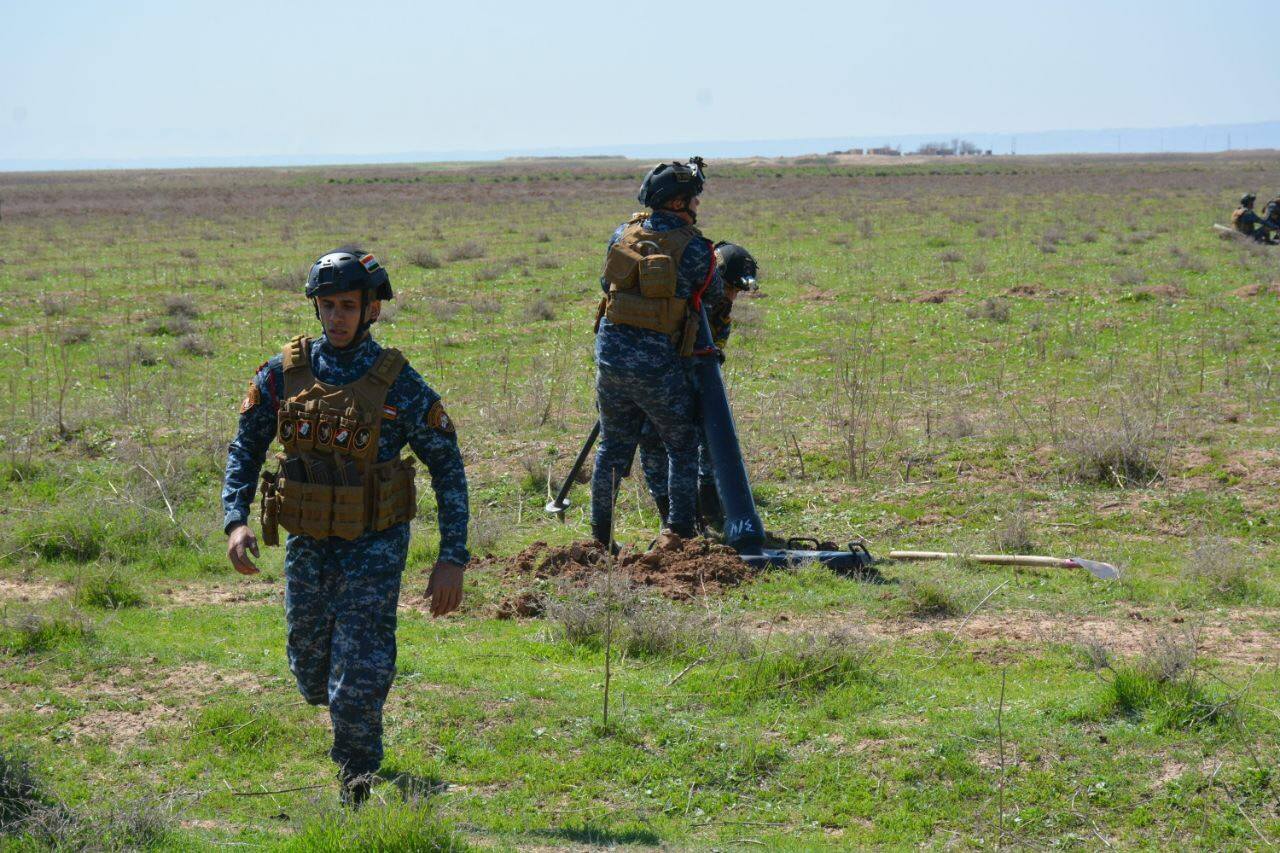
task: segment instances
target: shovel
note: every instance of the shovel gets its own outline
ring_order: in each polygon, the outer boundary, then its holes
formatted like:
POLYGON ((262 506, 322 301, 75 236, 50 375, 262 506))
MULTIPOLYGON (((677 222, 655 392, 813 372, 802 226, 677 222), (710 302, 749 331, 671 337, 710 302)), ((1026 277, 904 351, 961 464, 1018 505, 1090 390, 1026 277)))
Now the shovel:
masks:
POLYGON ((958 559, 987 564, 1002 565, 1014 565, 1057 568, 1083 568, 1099 579, 1108 580, 1117 579, 1121 576, 1119 570, 1111 564, 1076 557, 1066 558, 1032 555, 1003 555, 965 554, 950 552, 918 551, 891 551, 888 555, 889 559, 903 561, 916 561, 958 559))
POLYGON ((557 515, 560 521, 564 521, 565 510, 570 506, 568 495, 574 484, 585 461, 600 433, 600 425, 598 420, 593 427, 555 499, 547 503, 544 508, 546 512, 557 515))

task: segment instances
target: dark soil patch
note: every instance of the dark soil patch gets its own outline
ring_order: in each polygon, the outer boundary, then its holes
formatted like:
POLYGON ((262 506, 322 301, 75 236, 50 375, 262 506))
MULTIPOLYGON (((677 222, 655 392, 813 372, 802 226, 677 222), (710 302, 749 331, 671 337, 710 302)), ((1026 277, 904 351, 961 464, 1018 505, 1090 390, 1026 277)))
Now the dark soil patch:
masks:
MULTIPOLYGON (((700 595, 715 594, 750 579, 753 573, 732 548, 700 538, 683 541, 668 550, 633 551, 625 547, 616 560, 616 570, 637 586, 647 587, 668 598, 681 601, 700 595)), ((533 580, 556 580, 572 586, 584 587, 608 569, 607 552, 595 542, 584 541, 562 546, 550 546, 543 542, 536 542, 512 557, 491 557, 479 562, 478 568, 489 568, 522 586, 533 580)), ((514 616, 535 615, 539 608, 535 597, 525 590, 504 601, 499 607, 499 616, 514 616)))

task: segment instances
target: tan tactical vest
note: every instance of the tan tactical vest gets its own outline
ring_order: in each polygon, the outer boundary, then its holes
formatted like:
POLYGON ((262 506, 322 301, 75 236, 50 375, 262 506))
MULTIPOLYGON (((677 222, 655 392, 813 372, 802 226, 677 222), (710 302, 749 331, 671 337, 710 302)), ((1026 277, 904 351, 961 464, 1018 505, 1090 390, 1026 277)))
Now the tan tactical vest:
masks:
POLYGON ((668 335, 678 344, 682 355, 691 354, 698 322, 688 309, 688 299, 676 296, 676 273, 686 247, 700 232, 692 226, 666 231, 649 231, 642 226, 647 213, 637 213, 632 217, 620 238, 609 249, 603 274, 609 285, 608 295, 602 300, 599 316, 607 317, 612 323, 652 330, 668 335))
POLYGON ((285 452, 278 454, 279 472, 263 474, 262 503, 263 540, 266 545, 278 544, 277 525, 292 533, 321 538, 333 536, 352 541, 369 530, 378 531, 415 517, 416 509, 413 458, 375 463, 386 394, 406 361, 398 349, 384 349, 368 372, 350 385, 333 386, 316 380, 309 361, 311 340, 301 335, 291 340, 283 351, 284 397, 279 410, 277 436, 285 452))
POLYGON ((1251 233, 1251 227, 1245 225, 1243 221, 1246 211, 1245 207, 1238 207, 1233 213, 1231 219, 1232 224, 1235 229, 1243 233, 1251 233))

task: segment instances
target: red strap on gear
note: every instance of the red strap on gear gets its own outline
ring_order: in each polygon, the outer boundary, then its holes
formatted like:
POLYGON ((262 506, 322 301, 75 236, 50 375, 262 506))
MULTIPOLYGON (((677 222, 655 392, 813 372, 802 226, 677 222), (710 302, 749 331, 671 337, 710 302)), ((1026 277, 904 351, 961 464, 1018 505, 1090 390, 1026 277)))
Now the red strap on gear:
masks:
POLYGON ((708 246, 711 250, 711 262, 706 276, 700 287, 691 295, 690 301, 694 311, 700 311, 702 306, 702 298, 713 277, 717 264, 714 250, 714 246, 710 240, 707 240, 708 246))

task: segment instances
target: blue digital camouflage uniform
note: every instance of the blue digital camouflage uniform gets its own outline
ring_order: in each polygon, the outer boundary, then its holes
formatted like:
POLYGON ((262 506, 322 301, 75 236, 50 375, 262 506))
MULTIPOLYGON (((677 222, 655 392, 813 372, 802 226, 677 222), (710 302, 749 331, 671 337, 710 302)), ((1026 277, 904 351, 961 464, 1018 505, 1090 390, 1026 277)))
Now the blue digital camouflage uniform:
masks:
MULTIPOLYGON (((396 609, 410 538, 408 522, 350 540, 289 535, 285 545, 287 656, 300 691, 308 703, 328 706, 335 736, 331 756, 347 776, 376 772, 382 761, 382 709, 396 670, 396 609)), ((426 416, 440 396, 407 364, 388 390, 376 461, 397 459, 406 443, 428 468, 437 504, 441 561, 467 564, 468 491, 463 462, 451 421, 436 429, 428 425, 426 416)), ((224 530, 248 521, 262 463, 275 436, 283 386, 282 358, 278 354, 257 371, 241 412, 237 435, 230 445, 223 492, 224 530)), ((371 368, 382 349, 370 336, 344 351, 331 347, 322 336, 311 344, 311 366, 317 380, 334 385, 350 384, 371 368)))
MULTIPOLYGON (((647 418, 641 430, 639 445, 640 462, 647 488, 655 503, 660 506, 667 502, 668 492, 667 473, 668 461, 665 447, 658 432, 647 418)), ((714 306, 708 306, 708 320, 715 346, 722 350, 726 347, 731 331, 731 311, 733 303, 726 297, 714 306)), ((698 426, 698 443, 697 478, 700 485, 713 482, 714 476, 704 434, 698 426)))
MULTIPOLYGON (((676 343, 660 332, 614 323, 602 317, 596 340, 597 394, 601 433, 592 481, 592 520, 595 530, 610 523, 619 483, 628 471, 641 438, 641 427, 648 419, 665 447, 667 463, 666 478, 670 499, 669 525, 677 529, 694 527, 698 440, 697 411, 687 360, 679 356, 676 343)), ((706 285, 702 300, 710 308, 724 300, 723 281, 715 265, 711 241, 697 237, 687 245, 677 270, 676 297, 688 298, 706 285)), ((671 212, 655 211, 642 223, 647 230, 664 231, 685 227, 685 221, 671 212)), ((625 223, 616 230, 609 242, 610 248, 623 234, 625 223)), ((609 284, 603 277, 600 284, 607 294, 609 284)))

